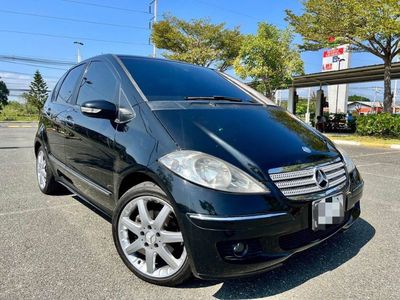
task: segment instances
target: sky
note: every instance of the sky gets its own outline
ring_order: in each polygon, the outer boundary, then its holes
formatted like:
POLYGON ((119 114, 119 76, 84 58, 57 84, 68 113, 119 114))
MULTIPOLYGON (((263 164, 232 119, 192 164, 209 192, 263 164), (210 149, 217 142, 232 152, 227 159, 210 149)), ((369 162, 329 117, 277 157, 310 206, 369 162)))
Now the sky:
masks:
MULTIPOLYGON (((0 77, 12 91, 10 99, 14 99, 18 92, 13 89, 27 88, 35 70, 39 69, 51 89, 68 67, 64 66, 35 66, 11 62, 5 62, 2 56, 19 56, 52 59, 75 62, 77 48, 73 41, 82 41, 81 54, 83 59, 104 53, 129 54, 147 56, 152 54, 152 47, 149 43, 149 22, 152 16, 149 12, 149 0, 34 0, 0 0, 0 77)), ((299 0, 218 0, 159 0, 158 19, 167 13, 187 20, 199 18, 207 18, 216 23, 224 22, 229 29, 238 25, 243 33, 252 35, 256 32, 258 22, 267 22, 282 28, 288 27, 285 18, 285 10, 289 9, 300 14, 303 8, 299 0)), ((378 99, 382 98, 382 82, 355 84, 350 86, 350 94, 356 94, 378 99), (380 88, 375 92, 374 87, 380 88)), ((322 64, 322 51, 301 53, 306 73, 320 72, 322 64)), ((370 65, 382 63, 380 59, 368 53, 354 53, 351 59, 351 67, 370 65)), ((300 97, 306 95, 308 90, 299 90, 300 97)), ((296 36, 295 43, 301 43, 301 36, 296 36)), ((158 49, 157 55, 162 57, 162 51, 158 49)))

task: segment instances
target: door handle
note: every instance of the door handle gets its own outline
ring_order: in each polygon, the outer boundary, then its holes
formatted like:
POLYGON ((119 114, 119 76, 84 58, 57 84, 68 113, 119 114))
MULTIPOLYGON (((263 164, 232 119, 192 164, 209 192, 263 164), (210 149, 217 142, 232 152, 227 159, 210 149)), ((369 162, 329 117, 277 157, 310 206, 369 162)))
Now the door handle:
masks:
POLYGON ((72 128, 74 125, 74 121, 72 117, 73 116, 68 115, 65 120, 66 127, 67 126, 72 128))

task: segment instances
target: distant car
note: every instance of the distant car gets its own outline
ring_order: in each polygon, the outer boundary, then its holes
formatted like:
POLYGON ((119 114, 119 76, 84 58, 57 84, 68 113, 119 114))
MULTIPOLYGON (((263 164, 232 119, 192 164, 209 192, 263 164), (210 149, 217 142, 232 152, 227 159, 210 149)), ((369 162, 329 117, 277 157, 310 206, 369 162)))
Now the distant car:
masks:
POLYGON ((346 155, 340 153, 330 141, 286 111, 235 79, 211 69, 168 60, 128 56, 102 55, 85 61, 70 69, 59 81, 44 106, 35 141, 37 176, 40 190, 47 194, 55 193, 62 185, 111 216, 114 242, 120 256, 129 269, 142 279, 156 284, 173 286, 182 283, 193 274, 197 277, 207 279, 233 278, 265 271, 281 263, 295 253, 315 245, 343 229, 348 228, 360 214, 360 200, 363 188, 363 182, 355 165, 346 155))

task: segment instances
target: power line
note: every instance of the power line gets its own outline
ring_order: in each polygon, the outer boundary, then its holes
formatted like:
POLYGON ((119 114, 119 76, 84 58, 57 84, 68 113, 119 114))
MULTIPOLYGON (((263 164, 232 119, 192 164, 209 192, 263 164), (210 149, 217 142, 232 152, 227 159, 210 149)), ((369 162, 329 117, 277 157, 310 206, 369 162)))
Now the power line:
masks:
MULTIPOLYGON (((3 74, 1 74, 1 78, 7 79, 8 78, 13 78, 6 75, 4 75, 4 73, 10 74, 21 75, 33 77, 34 73, 27 73, 12 71, 4 70, 0 70, 0 73, 3 73, 3 74)), ((50 78, 57 79, 60 77, 52 76, 48 76, 45 78, 50 78)))
POLYGON ((41 65, 37 64, 26 63, 13 61, 9 61, 0 59, 0 61, 7 63, 18 64, 23 65, 32 66, 36 68, 43 68, 59 70, 65 71, 68 69, 66 68, 62 68, 46 66, 41 65))
POLYGON ((0 59, 4 60, 19 61, 31 63, 37 63, 42 64, 55 65, 70 66, 75 65, 75 63, 71 61, 56 60, 41 58, 26 57, 20 56, 19 56, 0 55, 0 59))
POLYGON ((119 44, 138 45, 142 45, 149 46, 149 44, 147 43, 134 42, 130 42, 114 40, 108 40, 91 38, 83 37, 78 37, 62 35, 58 35, 43 33, 29 32, 0 29, 0 32, 12 33, 19 34, 29 35, 38 36, 42 36, 54 38, 68 39, 75 40, 82 40, 98 42, 111 43, 119 44))
POLYGON ((117 10, 127 12, 136 13, 149 14, 149 12, 147 11, 135 10, 122 7, 110 6, 108 5, 98 4, 90 2, 73 0, 60 0, 62 1, 77 4, 89 6, 104 8, 109 9, 117 10))
POLYGON ((142 30, 148 30, 148 28, 144 27, 135 26, 118 24, 112 23, 101 22, 84 20, 80 19, 61 17, 52 16, 48 15, 44 15, 33 13, 20 12, 0 9, 0 13, 12 14, 17 15, 22 15, 27 16, 44 18, 51 19, 66 21, 84 23, 92 24, 96 25, 100 25, 116 27, 135 29, 142 30))

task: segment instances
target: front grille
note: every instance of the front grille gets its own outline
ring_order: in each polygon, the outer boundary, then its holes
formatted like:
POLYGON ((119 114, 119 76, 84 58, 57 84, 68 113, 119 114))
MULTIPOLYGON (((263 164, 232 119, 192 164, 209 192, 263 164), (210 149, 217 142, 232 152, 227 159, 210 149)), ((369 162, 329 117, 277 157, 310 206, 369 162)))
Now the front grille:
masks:
POLYGON ((340 160, 336 160, 328 163, 317 165, 294 171, 281 172, 277 172, 273 170, 268 171, 272 180, 285 196, 290 197, 313 193, 321 192, 338 186, 346 182, 346 172, 344 163, 340 160), (327 185, 322 186, 318 184, 316 177, 316 170, 321 170, 326 175, 327 185))

